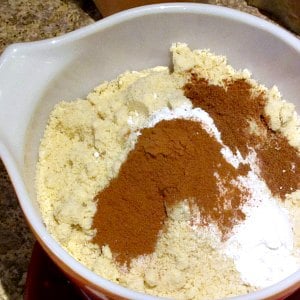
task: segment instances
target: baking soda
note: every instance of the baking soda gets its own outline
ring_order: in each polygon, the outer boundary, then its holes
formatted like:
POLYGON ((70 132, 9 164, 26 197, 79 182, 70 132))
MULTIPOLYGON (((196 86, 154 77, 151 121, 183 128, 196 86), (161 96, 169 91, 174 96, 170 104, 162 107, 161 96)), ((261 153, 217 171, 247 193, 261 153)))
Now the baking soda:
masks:
POLYGON ((260 288, 266 287, 283 279, 297 270, 297 265, 296 258, 292 255, 293 247, 293 229, 289 219, 289 215, 287 210, 281 206, 277 199, 273 198, 265 183, 259 177, 255 172, 250 171, 247 176, 239 178, 240 184, 248 189, 250 193, 249 199, 243 207, 243 211, 246 215, 245 221, 234 228, 231 237, 226 241, 224 253, 234 259, 235 264, 244 282, 260 288))

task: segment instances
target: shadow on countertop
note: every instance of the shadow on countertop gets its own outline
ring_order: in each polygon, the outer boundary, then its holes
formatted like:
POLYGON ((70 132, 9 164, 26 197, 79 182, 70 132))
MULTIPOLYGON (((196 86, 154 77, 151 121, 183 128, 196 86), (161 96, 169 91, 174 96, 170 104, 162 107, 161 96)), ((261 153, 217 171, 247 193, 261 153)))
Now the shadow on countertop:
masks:
POLYGON ((9 295, 12 299, 16 299, 22 294, 24 286, 28 264, 31 255, 34 239, 28 228, 20 208, 18 202, 14 189, 11 183, 2 161, 0 161, 0 241, 0 277, 3 291, 0 290, 0 299, 5 299, 4 295, 9 295))

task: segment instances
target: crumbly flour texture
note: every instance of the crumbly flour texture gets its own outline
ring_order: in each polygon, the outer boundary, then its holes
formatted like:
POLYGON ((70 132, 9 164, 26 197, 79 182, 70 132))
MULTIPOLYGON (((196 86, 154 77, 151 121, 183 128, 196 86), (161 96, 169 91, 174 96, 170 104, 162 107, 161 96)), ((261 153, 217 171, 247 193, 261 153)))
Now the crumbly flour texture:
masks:
MULTIPOLYGON (((167 67, 157 67, 141 71, 126 72, 110 82, 104 82, 88 95, 86 99, 80 99, 70 102, 61 102, 56 105, 50 116, 40 147, 36 181, 38 200, 44 221, 50 234, 73 256, 80 262, 96 273, 112 281, 135 290, 151 294, 179 299, 213 299, 244 294, 262 287, 244 278, 239 269, 244 266, 235 264, 235 255, 227 255, 217 230, 213 225, 195 230, 189 221, 192 217, 189 205, 184 201, 168 211, 167 230, 160 235, 154 253, 133 259, 129 268, 120 267, 114 262, 109 246, 99 247, 90 241, 96 233, 92 228, 93 217, 96 211, 96 205, 94 198, 118 173, 119 168, 135 145, 138 129, 149 126, 151 118, 159 111, 166 108, 173 111, 182 107, 191 107, 191 101, 184 96, 182 86, 190 79, 188 71, 192 69, 211 84, 222 85, 224 79, 244 79, 253 85, 253 93, 264 91, 268 99, 265 110, 273 130, 280 131, 289 141, 291 145, 300 149, 299 121, 293 105, 284 101, 276 87, 269 89, 255 82, 248 70, 235 70, 228 65, 225 57, 215 55, 207 50, 190 50, 186 44, 176 43, 171 48, 174 70, 171 74, 167 67)), ((279 205, 281 210, 286 212, 292 236, 293 244, 288 244, 287 248, 291 249, 296 263, 295 272, 300 264, 300 190, 287 196, 285 201, 279 205)), ((228 247, 228 251, 234 251, 234 241, 232 246, 228 247)))

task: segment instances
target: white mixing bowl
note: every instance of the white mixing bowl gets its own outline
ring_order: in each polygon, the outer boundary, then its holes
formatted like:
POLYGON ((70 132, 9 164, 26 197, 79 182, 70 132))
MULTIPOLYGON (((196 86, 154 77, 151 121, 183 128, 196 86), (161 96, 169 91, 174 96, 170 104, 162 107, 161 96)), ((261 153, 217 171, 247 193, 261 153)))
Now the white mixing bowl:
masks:
MULTIPOLYGON (((38 155, 39 140, 42 136, 48 116, 55 103, 63 99, 72 99, 85 96, 91 89, 102 81, 112 79, 126 70, 139 70, 160 65, 169 65, 170 61, 169 48, 172 42, 186 42, 192 48, 208 48, 217 54, 226 55, 230 64, 236 68, 247 68, 253 72, 253 77, 269 87, 276 83, 284 98, 294 103, 299 112, 300 104, 300 41, 291 34, 277 26, 250 15, 226 8, 207 5, 179 3, 147 6, 129 10, 109 17, 86 27, 60 37, 44 41, 12 45, 6 49, 0 60, 0 153, 10 175, 26 218, 34 234, 45 250, 67 275, 81 287, 99 297, 124 299, 158 299, 151 296, 138 293, 101 278, 86 268, 70 256, 48 233, 42 220, 36 200, 34 184, 35 168, 38 155)), ((270 299, 280 299, 291 293, 300 287, 300 270, 278 283, 254 293, 234 298, 239 300, 270 299)))

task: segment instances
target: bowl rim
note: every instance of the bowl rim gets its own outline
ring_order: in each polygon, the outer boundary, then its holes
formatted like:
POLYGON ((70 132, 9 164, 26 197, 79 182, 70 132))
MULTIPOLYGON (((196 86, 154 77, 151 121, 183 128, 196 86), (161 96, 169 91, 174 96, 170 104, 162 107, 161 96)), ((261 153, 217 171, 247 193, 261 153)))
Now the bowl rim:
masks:
MULTIPOLYGON (((232 19, 268 32, 293 48, 300 54, 300 40, 291 33, 275 24, 269 22, 257 17, 234 9, 212 5, 195 3, 165 3, 163 4, 153 4, 134 8, 112 15, 87 26, 61 36, 39 41, 13 44, 7 47, 0 58, 0 71, 2 64, 9 62, 16 53, 30 53, 36 51, 42 51, 54 47, 60 47, 73 41, 82 39, 92 34, 128 20, 147 15, 155 14, 188 13, 202 14, 232 19)), ((32 230, 40 240, 43 246, 51 250, 51 252, 63 265, 67 265, 70 269, 80 277, 91 283, 94 287, 98 286, 106 290, 115 295, 131 299, 161 299, 161 298, 136 292, 112 282, 97 275, 77 261, 52 238, 41 221, 36 214, 32 206, 28 204, 30 200, 23 181, 11 154, 4 144, 0 140, 0 157, 2 158, 17 193, 19 202, 27 220, 32 230)), ((300 269, 283 280, 273 285, 252 293, 246 295, 242 295, 228 299, 250 300, 266 298, 279 294, 294 285, 300 286, 300 269)))

